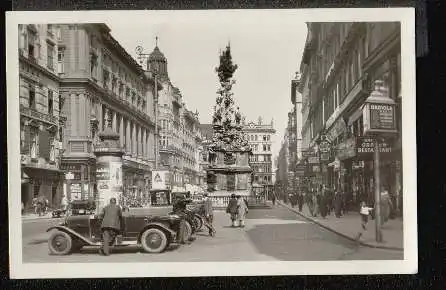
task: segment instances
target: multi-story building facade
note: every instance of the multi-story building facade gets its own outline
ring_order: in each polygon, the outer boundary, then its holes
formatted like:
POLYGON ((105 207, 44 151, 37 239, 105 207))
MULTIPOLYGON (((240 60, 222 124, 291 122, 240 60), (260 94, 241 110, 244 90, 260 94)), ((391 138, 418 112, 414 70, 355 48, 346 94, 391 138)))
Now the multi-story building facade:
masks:
POLYGON ((156 74, 163 87, 158 96, 158 113, 159 111, 158 123, 160 127, 159 140, 160 168, 167 169, 171 172, 170 186, 173 191, 182 191, 189 190, 193 192, 198 190, 199 172, 198 149, 201 139, 200 135, 198 114, 188 110, 179 89, 171 83, 168 73, 167 60, 156 44, 153 51, 149 56, 147 63, 147 70, 156 74))
POLYGON ((105 129, 106 123, 111 123, 112 130, 120 135, 120 143, 125 153, 123 157, 123 194, 128 197, 141 198, 150 186, 152 168, 155 157, 154 146, 155 142, 154 103, 154 81, 110 34, 110 29, 104 24, 68 24, 66 25, 57 25, 57 34, 59 74, 61 80, 59 93, 61 102, 60 109, 66 121, 61 133, 63 147, 62 168, 70 179, 66 180, 65 190, 68 200, 93 198, 96 191, 95 158, 94 149, 98 139, 98 133, 105 129))
POLYGON ((272 153, 272 138, 276 131, 273 125, 273 121, 269 124, 264 124, 261 117, 260 116, 257 123, 249 122, 243 125, 243 130, 247 138, 252 151, 252 153, 249 158, 249 163, 253 171, 254 178, 252 183, 262 185, 272 185, 274 182, 274 177, 272 153))
POLYGON ((286 127, 285 132, 277 158, 276 164, 277 164, 275 183, 275 191, 278 196, 283 199, 285 194, 287 193, 290 186, 291 181, 289 178, 289 167, 290 169, 289 163, 290 159, 289 152, 289 136, 288 129, 286 127))
POLYGON ((60 171, 61 136, 60 129, 64 121, 59 98, 59 89, 60 81, 58 67, 56 62, 58 47, 55 26, 48 24, 30 24, 18 26, 19 69, 20 129, 20 145, 22 177, 21 186, 21 200, 26 210, 32 206, 32 198, 44 196, 49 202, 51 206, 58 206, 61 200, 62 184, 63 177, 60 171))
POLYGON ((326 135, 331 143, 332 152, 330 162, 320 163, 322 183, 341 189, 345 193, 347 202, 356 203, 362 200, 373 202, 373 160, 357 155, 356 143, 363 135, 362 107, 366 99, 374 89, 375 80, 383 81, 386 95, 395 101, 397 128, 399 133, 385 140, 393 153, 386 155, 380 166, 382 184, 386 187, 399 208, 402 200, 401 165, 401 63, 400 24, 395 22, 379 23, 356 23, 308 23, 308 35, 301 65, 302 76, 299 89, 302 94, 302 110, 303 126, 302 130, 303 148, 312 151, 316 150, 318 138, 322 135, 326 135))

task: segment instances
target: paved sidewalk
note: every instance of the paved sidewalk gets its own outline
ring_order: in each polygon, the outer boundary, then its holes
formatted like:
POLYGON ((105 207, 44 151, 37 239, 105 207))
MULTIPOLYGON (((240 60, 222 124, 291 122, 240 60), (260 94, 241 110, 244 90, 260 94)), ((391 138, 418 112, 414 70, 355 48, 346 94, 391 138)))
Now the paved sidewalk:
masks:
POLYGON ((45 214, 41 216, 40 216, 37 214, 32 213, 22 214, 22 220, 28 220, 43 219, 47 219, 52 218, 52 214, 53 213, 49 212, 45 214))
MULTIPOLYGON (((325 228, 349 239, 354 240, 361 228, 361 222, 359 214, 354 212, 348 213, 340 218, 336 218, 333 213, 325 218, 325 219, 320 216, 313 217, 310 213, 307 205, 304 205, 302 212, 299 212, 298 207, 292 208, 290 205, 278 200, 278 204, 279 204, 325 228)), ((400 250, 404 250, 403 227, 403 222, 401 218, 390 220, 382 226, 383 243, 376 242, 375 233, 375 220, 372 220, 369 216, 369 222, 367 226, 367 231, 364 232, 360 240, 361 245, 377 248, 400 250)))

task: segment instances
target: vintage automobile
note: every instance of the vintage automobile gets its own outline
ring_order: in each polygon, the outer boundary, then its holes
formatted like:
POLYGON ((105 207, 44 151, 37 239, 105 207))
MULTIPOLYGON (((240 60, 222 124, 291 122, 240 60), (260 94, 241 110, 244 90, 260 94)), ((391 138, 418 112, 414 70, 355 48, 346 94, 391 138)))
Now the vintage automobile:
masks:
MULTIPOLYGON (((161 253, 171 244, 177 242, 179 226, 181 218, 179 215, 169 214, 162 216, 148 215, 129 215, 124 214, 121 226, 121 231, 113 243, 113 247, 121 247, 135 245, 141 247, 145 252, 152 253, 161 253)), ((57 255, 66 255, 70 253, 78 251, 85 246, 101 246, 102 241, 100 225, 102 221, 95 215, 68 215, 60 225, 50 227, 47 232, 52 231, 48 243, 50 254, 57 255)))

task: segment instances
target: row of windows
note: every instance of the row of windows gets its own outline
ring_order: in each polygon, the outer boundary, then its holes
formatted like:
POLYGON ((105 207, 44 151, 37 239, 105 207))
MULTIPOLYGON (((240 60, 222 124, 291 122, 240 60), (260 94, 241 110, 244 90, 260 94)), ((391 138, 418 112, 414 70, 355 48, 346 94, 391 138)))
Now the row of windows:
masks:
POLYGON ((262 147, 259 146, 259 144, 249 144, 250 147, 252 151, 259 151, 259 148, 261 148, 264 150, 262 151, 271 151, 271 145, 267 144, 263 144, 262 147))
MULTIPOLYGON (((28 107, 35 110, 37 109, 36 104, 36 91, 35 86, 31 85, 29 85, 28 90, 28 107)), ((46 113, 51 116, 55 115, 54 114, 54 94, 53 90, 49 89, 47 91, 47 111, 46 113)), ((61 110, 62 102, 59 97, 59 113, 61 110)))
POLYGON ((271 165, 252 165, 251 168, 252 168, 254 172, 265 172, 267 173, 272 172, 271 165))
POLYGON ((268 175, 269 176, 259 176, 255 175, 254 178, 255 182, 271 182, 272 180, 272 176, 268 175))
POLYGON ((249 134, 251 135, 247 135, 248 141, 259 141, 257 140, 269 141, 271 140, 271 136, 269 135, 253 135, 249 134))
POLYGON ((263 155, 259 155, 255 154, 257 155, 252 155, 249 157, 249 161, 254 162, 271 162, 271 155, 267 154, 263 155))

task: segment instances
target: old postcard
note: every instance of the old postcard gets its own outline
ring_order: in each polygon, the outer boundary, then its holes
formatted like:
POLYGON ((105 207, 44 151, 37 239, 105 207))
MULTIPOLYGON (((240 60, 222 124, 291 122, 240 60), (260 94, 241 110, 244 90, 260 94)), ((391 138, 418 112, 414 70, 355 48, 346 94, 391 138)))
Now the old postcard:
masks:
POLYGON ((411 273, 417 272, 417 225, 415 101, 415 41, 414 8, 326 9, 264 10, 7 12, 7 85, 10 261, 12 278, 140 277, 411 273))

